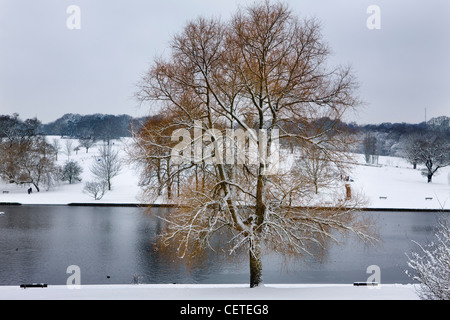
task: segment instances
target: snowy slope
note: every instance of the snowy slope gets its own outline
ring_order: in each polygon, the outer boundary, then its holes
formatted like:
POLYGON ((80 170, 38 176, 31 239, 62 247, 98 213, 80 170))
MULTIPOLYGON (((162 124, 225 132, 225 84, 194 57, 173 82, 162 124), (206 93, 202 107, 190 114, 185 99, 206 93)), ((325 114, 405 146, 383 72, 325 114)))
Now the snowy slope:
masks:
POLYGON ((427 183, 427 179, 421 175, 420 168, 415 170, 404 159, 393 157, 380 157, 378 166, 371 166, 365 165, 362 154, 358 158, 359 165, 355 166, 351 177, 354 181, 351 187, 363 193, 369 200, 368 207, 372 208, 417 209, 450 209, 450 184, 447 177, 450 173, 450 167, 442 168, 433 177, 433 183, 427 183))

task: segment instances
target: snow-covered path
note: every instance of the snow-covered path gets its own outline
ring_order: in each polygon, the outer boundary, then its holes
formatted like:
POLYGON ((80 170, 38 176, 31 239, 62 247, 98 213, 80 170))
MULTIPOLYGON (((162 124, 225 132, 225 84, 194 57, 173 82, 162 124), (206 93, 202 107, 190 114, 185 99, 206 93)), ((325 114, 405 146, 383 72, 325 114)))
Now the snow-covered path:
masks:
POLYGON ((263 287, 250 289, 247 285, 234 284, 224 285, 186 285, 176 284, 158 285, 147 284, 143 285, 85 285, 78 289, 70 289, 65 286, 49 286, 45 288, 31 288, 23 289, 18 286, 14 287, 6 286, 0 288, 0 300, 49 300, 128 300, 253 300, 415 300, 419 299, 413 285, 383 284, 377 287, 358 287, 351 285, 335 285, 329 284, 315 285, 301 284, 289 285, 275 284, 271 285, 267 284, 263 287))

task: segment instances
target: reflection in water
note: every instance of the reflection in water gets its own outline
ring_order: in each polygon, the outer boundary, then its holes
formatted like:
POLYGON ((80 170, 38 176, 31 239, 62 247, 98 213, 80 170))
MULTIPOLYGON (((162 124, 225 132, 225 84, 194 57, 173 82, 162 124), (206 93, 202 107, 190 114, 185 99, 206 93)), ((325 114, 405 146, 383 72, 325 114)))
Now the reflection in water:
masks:
MULTIPOLYGON (((247 254, 233 259, 210 251, 201 264, 190 267, 182 260, 163 254, 157 247, 157 235, 162 228, 161 220, 156 217, 171 209, 153 208, 152 215, 145 214, 140 208, 108 207, 25 206, 16 207, 0 207, 0 212, 5 212, 0 218, 0 285, 17 285, 21 283, 42 282, 50 284, 66 284, 68 266, 77 265, 81 268, 81 284, 129 284, 138 281, 142 283, 248 283, 247 254)), ((412 281, 405 275, 406 256, 413 248, 412 240, 424 243, 432 238, 438 224, 439 213, 409 212, 364 212, 360 214, 373 216, 379 227, 382 241, 378 247, 366 246, 350 236, 341 247, 330 243, 320 258, 305 256, 300 260, 288 261, 274 254, 266 255, 263 260, 265 283, 350 283, 367 280, 366 268, 371 265, 378 265, 381 269, 381 283, 407 283, 412 281)))

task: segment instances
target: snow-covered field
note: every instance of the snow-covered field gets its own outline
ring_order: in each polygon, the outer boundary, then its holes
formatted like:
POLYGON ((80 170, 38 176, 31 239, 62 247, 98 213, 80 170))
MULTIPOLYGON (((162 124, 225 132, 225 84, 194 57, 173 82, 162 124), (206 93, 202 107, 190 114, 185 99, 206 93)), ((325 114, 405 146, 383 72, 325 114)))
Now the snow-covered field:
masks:
MULTIPOLYGON (((0 299, 178 299, 199 300, 230 299, 237 300, 266 299, 270 300, 277 299, 285 300, 294 299, 367 299, 371 300, 382 299, 419 299, 413 285, 382 284, 379 288, 357 287, 350 285, 269 285, 256 289, 250 289, 246 286, 229 284, 231 285, 188 285, 123 285, 83 286, 78 290, 70 290, 64 286, 52 286, 42 289, 21 289, 17 287, 0 287, 0 299)), ((368 200, 368 208, 391 209, 450 209, 450 185, 449 180, 450 168, 440 169, 431 183, 427 183, 426 178, 421 175, 420 170, 413 170, 411 165, 401 158, 389 157, 380 157, 378 165, 365 165, 363 155, 359 155, 357 159, 358 163, 355 167, 351 176, 352 190, 363 193, 368 200)), ((97 201, 83 192, 84 183, 94 179, 89 168, 96 159, 97 151, 96 147, 92 147, 87 154, 84 148, 70 156, 71 160, 77 161, 84 169, 81 182, 73 184, 63 183, 49 189, 42 188, 41 192, 26 193, 28 186, 18 186, 0 181, 0 203, 43 204, 65 205, 71 203, 101 203, 124 204, 140 203, 139 198, 138 173, 128 164, 124 163, 121 173, 112 180, 113 190, 106 193, 102 199, 97 201)), ((121 150, 121 155, 124 159, 126 155, 123 148, 127 140, 115 141, 115 146, 121 150)), ((58 161, 62 166, 68 157, 60 152, 58 161)))
MULTIPOLYGON (((42 204, 63 205, 71 203, 138 203, 138 198, 140 190, 138 183, 138 175, 134 169, 126 161, 127 155, 124 149, 128 140, 124 139, 120 141, 114 140, 114 146, 119 152, 121 159, 123 160, 122 169, 118 176, 112 179, 112 190, 107 192, 101 200, 95 200, 89 195, 82 191, 86 182, 96 180, 90 169, 98 157, 98 144, 89 149, 88 154, 82 146, 77 153, 74 150, 70 156, 70 160, 76 161, 83 169, 81 176, 82 181, 71 184, 67 182, 61 182, 48 190, 42 187, 39 193, 33 188, 32 194, 27 194, 28 185, 20 186, 0 182, 0 203, 5 202, 9 202, 25 204, 42 204), (9 193, 2 193, 5 191, 9 193)), ((58 164, 62 166, 69 158, 61 150, 58 155, 58 164)), ((59 139, 59 137, 47 137, 50 144, 53 139, 59 139)), ((63 146, 66 139, 60 139, 61 146, 63 146)), ((77 140, 72 140, 75 148, 78 144, 77 140)))
POLYGON ((369 166, 364 164, 364 156, 359 154, 358 159, 359 165, 355 166, 352 176, 354 180, 353 184, 353 188, 361 192, 369 199, 368 208, 374 208, 387 209, 391 208, 396 209, 431 209, 435 210, 450 209, 450 167, 445 167, 438 170, 431 183, 427 183, 427 178, 422 175, 419 169, 414 170, 410 164, 401 158, 380 156, 378 166, 369 166))
MULTIPOLYGON (((450 167, 440 169, 434 177, 432 183, 427 183, 426 178, 422 176, 419 169, 413 170, 411 165, 401 158, 380 156, 378 165, 366 165, 362 154, 356 156, 358 164, 354 167, 351 177, 352 190, 362 193, 368 201, 367 207, 383 209, 450 209, 450 184, 449 179, 450 167)), ((85 182, 93 180, 93 176, 90 171, 93 161, 96 161, 97 148, 93 146, 87 154, 84 148, 70 156, 71 160, 77 161, 84 169, 81 176, 82 182, 69 185, 66 181, 48 190, 43 189, 38 194, 35 190, 31 195, 27 193, 28 186, 18 186, 0 181, 0 202, 12 202, 24 204, 58 204, 62 205, 70 203, 112 203, 116 204, 131 203, 139 203, 140 189, 138 185, 138 174, 134 168, 125 162, 119 175, 112 180, 113 190, 107 192, 102 199, 96 201, 90 196, 82 192, 85 182)), ((126 159, 126 154, 123 146, 130 140, 124 139, 113 143, 120 150, 121 158, 126 159)), ((60 152, 58 161, 62 166, 68 157, 60 152)), ((49 142, 53 139, 59 137, 49 137, 49 142)), ((73 145, 77 146, 77 141, 73 140, 73 145)), ((62 146, 65 139, 61 139, 62 146)))

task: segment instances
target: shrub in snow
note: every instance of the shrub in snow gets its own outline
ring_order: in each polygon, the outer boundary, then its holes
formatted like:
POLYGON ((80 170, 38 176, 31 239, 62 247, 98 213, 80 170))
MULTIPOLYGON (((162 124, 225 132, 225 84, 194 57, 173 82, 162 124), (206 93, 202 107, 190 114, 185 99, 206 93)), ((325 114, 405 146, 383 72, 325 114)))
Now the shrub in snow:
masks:
POLYGON ((86 183, 83 191, 92 197, 96 200, 100 200, 108 190, 108 185, 106 181, 91 181, 86 183))
POLYGON ((68 181, 70 185, 71 184, 76 181, 81 181, 80 175, 83 171, 82 167, 75 161, 71 160, 70 161, 66 161, 66 162, 62 169, 61 176, 61 180, 64 181, 68 181))
POLYGON ((420 288, 417 292, 422 299, 433 300, 446 300, 450 299, 450 228, 447 220, 440 223, 439 231, 436 234, 436 243, 433 242, 423 246, 415 242, 419 248, 419 252, 413 252, 411 256, 408 256, 408 266, 415 271, 413 274, 407 271, 406 272, 409 276, 420 283, 420 288))

